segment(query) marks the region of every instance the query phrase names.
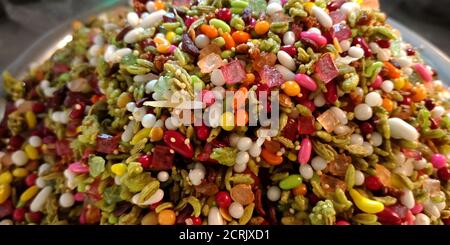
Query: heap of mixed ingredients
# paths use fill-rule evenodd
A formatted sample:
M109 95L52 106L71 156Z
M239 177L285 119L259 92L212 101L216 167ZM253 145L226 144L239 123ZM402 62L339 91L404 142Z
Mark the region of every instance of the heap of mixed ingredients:
M0 129L0 218L2 224L211 224L450 224L450 171L448 165L450 141L449 93L433 69L425 65L414 48L403 42L399 34L388 25L384 14L360 1L332 0L270 0L211 0L162 2L158 1L134 0L130 9L97 16L86 23L74 22L73 40L43 64L32 68L25 79L17 80L6 71L3 76L8 101ZM209 113L214 126L183 125L180 121L184 111L174 109L167 101L176 92L195 98L194 87L200 87L204 111L222 111L213 103L228 91L238 91L231 112ZM271 100L262 103L257 94L261 92L279 91L279 129L275 131L265 126L234 126L235 119L240 115L246 123L251 116L248 106L251 101L260 103L258 110L271 112Z

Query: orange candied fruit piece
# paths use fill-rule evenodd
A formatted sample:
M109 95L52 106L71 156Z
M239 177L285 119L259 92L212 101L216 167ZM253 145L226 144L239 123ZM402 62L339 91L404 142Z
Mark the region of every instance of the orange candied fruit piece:
M268 31L270 27L270 26L269 22L268 22L264 20L260 21L258 21L255 25L255 30L256 34L261 35L262 35L268 32Z
M200 26L200 31L208 37L208 38L212 39L218 37L219 35L218 30L213 26L204 24Z
M391 100L388 98L384 98L382 102L382 107L386 109L388 112L392 112L393 110L393 104L392 100Z
M157 0L159 1L155 1L154 4L155 10L161 10L165 8L165 3L163 1Z
M273 166L275 166L281 164L283 161L283 157L270 152L270 151L265 148L263 148L261 152L261 157L269 164Z
M251 37L249 33L242 31L235 31L234 33L233 31L232 37L236 44L239 44L247 42Z
M230 34L226 32L222 34L222 38L224 38L225 42L225 48L227 49L231 49L236 46L236 44L234 40Z

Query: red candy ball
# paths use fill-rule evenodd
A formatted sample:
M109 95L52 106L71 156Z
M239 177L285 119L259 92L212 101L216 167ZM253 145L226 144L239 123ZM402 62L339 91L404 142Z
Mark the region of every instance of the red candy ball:
M228 208L231 204L232 201L230 196L228 192L224 191L221 191L217 193L215 198L216 202L217 205L221 208Z
M144 154L146 155L142 155L138 158L138 162L141 163L142 167L144 168L148 168L150 164L152 159L151 156Z
M379 179L378 177L374 176L370 176L366 178L365 179L365 184L366 188L372 191L376 191L381 189L383 186L383 185Z
M231 20L232 16L232 14L229 8L220 8L222 9L218 9L216 13L216 17L226 22L229 22Z

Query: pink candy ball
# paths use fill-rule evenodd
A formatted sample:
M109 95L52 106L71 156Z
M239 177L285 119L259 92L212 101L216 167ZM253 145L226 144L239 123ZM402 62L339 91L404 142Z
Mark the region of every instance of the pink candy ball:
M445 156L441 154L434 154L431 158L431 163L432 163L434 168L439 169L447 166L447 160Z
M336 225L350 225L350 223L344 220L340 220L342 221L338 221L337 220Z
M423 207L420 203L416 203L414 207L411 209L410 209L413 214L417 214L422 212L423 211Z

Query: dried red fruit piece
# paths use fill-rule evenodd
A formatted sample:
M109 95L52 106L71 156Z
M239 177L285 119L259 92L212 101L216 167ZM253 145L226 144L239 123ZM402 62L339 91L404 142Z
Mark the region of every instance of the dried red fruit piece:
M384 225L400 225L402 222L402 220L400 216L390 207L385 207L383 211L379 213L376 214L380 223Z
M351 28L347 25L342 23L338 23L340 24L335 24L331 29L331 37L333 38L337 38L338 42L339 41L345 40L351 38L352 34Z
M156 145L153 151L152 157L152 161L149 167L150 169L159 170L170 170L173 166L174 154L170 152L170 147L162 145Z
M319 79L325 83L328 83L339 75L339 71L334 62L332 55L329 53L324 53L319 59L316 63L315 66L315 72Z
M96 151L99 152L107 154L113 153L115 149L117 149L119 141L120 140L119 137L117 137L107 134L101 134L97 136L96 143Z
M284 83L284 80L282 74L277 70L273 67L265 66L264 67L260 73L261 81L260 83L265 84L267 84L270 88L277 87ZM269 97L270 95L268 94L267 96Z
M314 124L315 120L314 117L313 117L302 116L298 118L298 130L299 134L304 135L308 135L313 134L316 130Z
M222 74L227 84L235 84L244 80L246 76L245 70L241 62L237 60L235 60L225 65L221 68Z

